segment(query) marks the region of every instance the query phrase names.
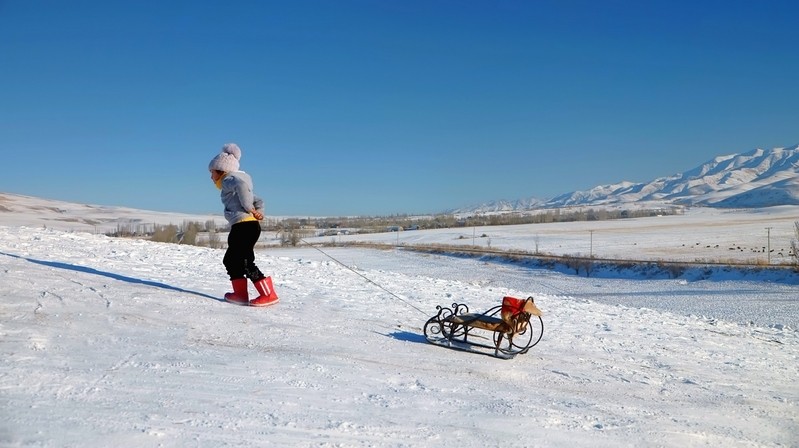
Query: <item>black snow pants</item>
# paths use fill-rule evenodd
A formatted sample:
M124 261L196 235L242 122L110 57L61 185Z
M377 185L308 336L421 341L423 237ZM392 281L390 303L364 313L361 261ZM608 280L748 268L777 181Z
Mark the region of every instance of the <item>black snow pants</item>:
M230 279L233 280L248 277L254 282L264 278L264 274L260 271L254 262L255 256L254 251L254 247L258 240L261 232L260 222L254 221L245 221L233 225L228 236L228 246L223 261Z

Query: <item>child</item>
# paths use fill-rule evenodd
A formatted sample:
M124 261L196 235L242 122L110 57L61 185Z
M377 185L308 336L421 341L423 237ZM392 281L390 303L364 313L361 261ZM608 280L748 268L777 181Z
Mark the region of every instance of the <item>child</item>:
M221 190L221 199L224 206L224 215L230 225L227 250L223 259L223 263L231 280L233 292L224 294L225 300L240 305L267 306L276 304L279 300L272 286L272 280L261 272L254 262L254 247L258 240L261 232L260 222L263 218L263 201L253 193L253 185L251 177L239 169L239 161L241 157L241 150L234 142L223 145L222 152L212 159L208 167L211 177L217 188ZM253 300L249 300L247 277L252 281L260 296Z

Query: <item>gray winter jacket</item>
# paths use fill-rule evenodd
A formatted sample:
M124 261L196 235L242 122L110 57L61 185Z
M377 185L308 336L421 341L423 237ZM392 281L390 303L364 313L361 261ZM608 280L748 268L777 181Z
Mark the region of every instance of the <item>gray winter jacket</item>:
M253 193L253 185L251 176L242 171L229 172L222 181L221 196L221 200L224 206L224 216L228 222L232 225L242 221L248 218L253 219L249 211L254 208L263 214L263 201Z

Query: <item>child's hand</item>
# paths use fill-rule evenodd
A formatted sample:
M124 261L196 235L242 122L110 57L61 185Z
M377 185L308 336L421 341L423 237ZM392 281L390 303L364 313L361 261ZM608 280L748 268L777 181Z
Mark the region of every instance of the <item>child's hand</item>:
M263 214L256 210L252 210L251 213L254 218L259 221L263 220L264 216Z

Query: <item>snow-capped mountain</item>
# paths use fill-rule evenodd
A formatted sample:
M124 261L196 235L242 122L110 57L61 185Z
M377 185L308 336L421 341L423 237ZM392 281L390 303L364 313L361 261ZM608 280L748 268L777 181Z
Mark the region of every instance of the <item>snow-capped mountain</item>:
M501 200L487 202L474 207L448 210L446 213L454 214L473 213L477 210L481 213L498 213L521 210L528 210L538 208L545 202L543 200L535 198L529 198L527 199L521 199L513 201Z
M610 205L648 201L656 201L680 205L696 205L718 207L763 207L779 205L799 205L799 145L789 148L757 149L741 154L717 157L695 168L685 172L643 183L622 182L617 184L599 186L587 191L577 191L556 197L546 202L544 207L558 207L578 205Z
M787 148L757 149L744 153L717 157L693 169L667 177L658 178L649 182L638 183L626 181L608 185L601 185L588 190L570 192L548 200L532 198L513 201L497 201L451 211L453 213L487 213L507 211L517 211L574 206L622 206L635 204L654 203L662 205L705 206L724 208L754 208L781 205L799 205L799 145Z

